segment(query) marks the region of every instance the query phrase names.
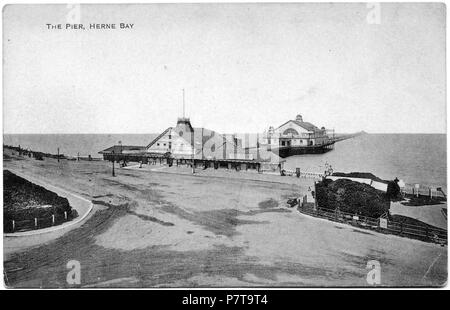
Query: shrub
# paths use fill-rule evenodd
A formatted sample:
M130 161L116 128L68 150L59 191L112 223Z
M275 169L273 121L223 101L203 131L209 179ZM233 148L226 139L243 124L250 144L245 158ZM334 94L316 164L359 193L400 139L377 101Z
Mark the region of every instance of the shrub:
M356 182L346 179L341 179L334 181L325 179L323 182L319 182L316 187L316 198L319 207L334 210L338 209L341 211L371 217L377 218L389 210L390 202L384 193L366 184Z
M64 215L66 211L69 220L78 216L77 212L71 208L67 199L59 196L57 194L30 182L14 174L7 170L3 172L4 182L4 207L3 211L4 217L4 231L7 232L11 229L5 229L13 220L17 222L24 221L29 221L29 229L34 229L34 218L43 219L46 224L44 227L52 225L51 218L55 214L55 224L65 222ZM49 207L41 207L45 205L49 205ZM38 227L42 228L43 226Z

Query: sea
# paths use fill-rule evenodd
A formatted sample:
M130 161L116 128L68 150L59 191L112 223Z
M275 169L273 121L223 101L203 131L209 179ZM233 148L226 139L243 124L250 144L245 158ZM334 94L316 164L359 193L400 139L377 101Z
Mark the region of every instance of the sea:
M327 163L332 166L334 172L369 172L383 179L390 180L397 178L409 184L419 184L427 186L447 188L446 134L365 134L336 143L333 150L324 154L291 156L285 159L284 169L295 170L298 166L302 171L317 172L323 172ZM122 145L146 146L159 134L4 134L2 143L42 152L56 154L58 147L61 154L69 156L83 156L102 157L98 152L122 141Z

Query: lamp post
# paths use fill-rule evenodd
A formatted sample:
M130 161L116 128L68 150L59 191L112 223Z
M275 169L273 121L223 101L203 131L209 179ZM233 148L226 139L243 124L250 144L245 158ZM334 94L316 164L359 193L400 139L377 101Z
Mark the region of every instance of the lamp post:
M121 154L122 156L123 150L122 141L120 141L122 140L118 141L118 143L120 146L120 150L119 163L120 165ZM123 161L123 166L125 166L125 159L123 159L124 163Z

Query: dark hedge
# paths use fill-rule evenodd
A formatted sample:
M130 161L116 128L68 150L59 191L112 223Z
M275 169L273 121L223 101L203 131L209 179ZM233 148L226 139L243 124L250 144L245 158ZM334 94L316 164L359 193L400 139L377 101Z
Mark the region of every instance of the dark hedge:
M52 225L51 218L53 214L59 219L63 218L65 212L67 212L69 220L77 216L76 210L72 210L67 199L59 196L55 193L48 190L38 185L32 183L14 174L7 170L3 172L4 187L3 191L4 199L4 207L3 211L4 217L4 232L6 224L8 228L12 220L17 222L24 221L32 221L34 218L50 220L48 226ZM51 207L42 208L43 205L51 205Z
M333 210L339 209L341 211L359 215L378 218L390 209L390 200L386 197L385 193L374 188L369 185L352 181L347 179L341 179L334 181L326 179L324 181L317 183L316 188L317 193L316 194L318 206L322 208Z

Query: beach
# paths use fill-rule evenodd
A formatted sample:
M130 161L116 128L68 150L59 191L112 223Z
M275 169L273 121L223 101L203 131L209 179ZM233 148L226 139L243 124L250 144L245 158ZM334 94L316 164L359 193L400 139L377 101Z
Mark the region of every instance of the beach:
M188 167L168 172L166 168L154 169L125 169L116 167L116 177L111 176L111 163L102 161L73 161L49 159L42 161L26 158L17 160L14 156L4 161L4 168L36 178L92 201L95 207L85 221L69 230L30 238L25 246L15 238L4 238L4 265L9 287L70 287L66 280L67 271L66 264L71 260L79 260L81 268L81 287L183 287L350 286L370 286L366 280L368 272L367 263L371 260L379 260L381 268L381 286L443 286L447 280L447 248L434 244L364 230L307 216L287 207L286 202L289 197L306 194L314 180L244 172L201 170L192 175Z

